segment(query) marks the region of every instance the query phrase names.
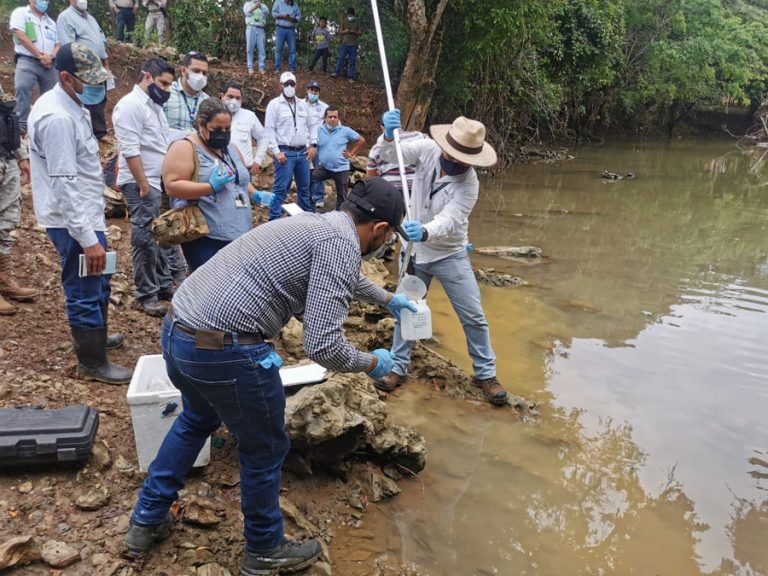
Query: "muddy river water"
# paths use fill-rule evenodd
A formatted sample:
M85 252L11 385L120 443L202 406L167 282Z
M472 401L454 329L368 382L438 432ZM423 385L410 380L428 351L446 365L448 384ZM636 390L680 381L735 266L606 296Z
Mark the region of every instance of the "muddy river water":
M394 413L418 427L428 440L429 456L422 487L414 481L381 512L389 529L400 536L402 559L423 574L470 575L626 575L768 574L768 170L759 151L741 152L728 141L629 142L577 149L573 161L512 167L503 177L485 181L469 229L473 245L541 246L546 257L539 263L524 264L473 254L474 266L492 266L525 279L530 285L520 288L482 287L501 382L512 392L539 402L542 416L527 424L507 412L445 399L423 387L411 386L389 400ZM429 295L439 352L471 371L461 328L438 285ZM636 179L604 183L601 171L637 174Z

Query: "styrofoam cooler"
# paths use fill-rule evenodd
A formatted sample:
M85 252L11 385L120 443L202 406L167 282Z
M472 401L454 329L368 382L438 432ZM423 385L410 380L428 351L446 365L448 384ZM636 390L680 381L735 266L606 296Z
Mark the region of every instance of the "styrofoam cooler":
M175 420L182 411L181 393L170 382L162 355L146 355L139 358L127 392L127 399L130 406L140 471L146 471L157 453L167 433ZM210 462L210 439L208 437L193 466L204 466Z

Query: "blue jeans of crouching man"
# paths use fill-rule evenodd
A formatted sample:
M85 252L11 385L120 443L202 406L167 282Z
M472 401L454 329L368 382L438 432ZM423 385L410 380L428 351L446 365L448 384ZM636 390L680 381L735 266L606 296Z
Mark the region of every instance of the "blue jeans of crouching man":
M284 428L285 397L278 366L267 361L273 349L268 343L240 345L234 333L232 345L222 345L221 351L196 348L195 338L180 331L167 317L162 329L162 349L169 377L182 394L183 410L170 429L150 467L133 513L134 522L147 525L159 524L163 522L197 456L207 439L223 422L237 440L241 475L241 506L244 517L244 533L248 550L255 553L267 553L284 541L283 524L279 506L281 467L289 448L289 440Z

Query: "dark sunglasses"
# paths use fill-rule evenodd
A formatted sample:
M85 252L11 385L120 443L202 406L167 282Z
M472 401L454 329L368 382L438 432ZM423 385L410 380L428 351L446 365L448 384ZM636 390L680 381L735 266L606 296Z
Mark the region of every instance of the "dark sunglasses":
M296 86L296 82L292 81L287 81L283 83L283 86L290 86L294 87Z

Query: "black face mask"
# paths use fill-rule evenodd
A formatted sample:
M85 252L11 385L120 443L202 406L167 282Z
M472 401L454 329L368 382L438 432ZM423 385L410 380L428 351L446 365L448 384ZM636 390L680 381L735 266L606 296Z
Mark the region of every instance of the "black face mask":
M230 142L231 132L222 130L209 131L209 136L205 143L211 148L220 150L227 148Z
M152 82L148 87L148 94L151 100L156 104L163 106L167 101L170 97L170 92L162 89Z
M462 174L468 170L469 166L448 160L445 156L441 155L439 159L440 164L441 168L446 175L451 176L457 176Z

